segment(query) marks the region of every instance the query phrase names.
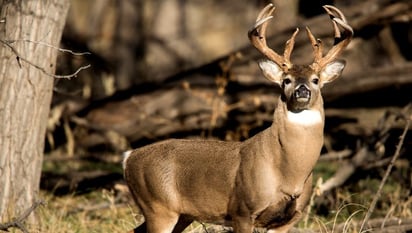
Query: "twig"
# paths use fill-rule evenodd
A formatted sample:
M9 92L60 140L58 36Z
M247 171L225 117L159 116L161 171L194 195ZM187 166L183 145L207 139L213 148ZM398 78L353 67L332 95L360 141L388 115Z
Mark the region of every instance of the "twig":
M203 228L206 233L210 233L209 232L207 229L206 225L202 222L199 223L201 224Z
M9 231L9 228L16 228L20 230L25 233L29 233L29 232L26 227L25 227L23 222L24 222L27 217L38 207L41 205L45 205L45 201L41 200L34 202L32 206L26 210L24 211L22 215L16 218L13 218L12 221L2 224L0 224L0 230L3 231Z
M400 153L404 140L409 129L410 123L410 117L406 117L406 123L402 134L399 139L399 142L396 147L396 150L383 178L381 182L377 192L367 212L360 228L359 231L360 233L364 229L365 225L368 221L370 217L373 212L377 202L381 195L383 187L396 161L400 155Z
M26 39L21 39L23 40L9 40L5 41L9 44L10 44L18 42L26 42L30 43L37 44L48 47L52 48L64 53L69 53L75 56L79 56L90 55L92 54L89 52L75 52L71 50L67 49L60 48L52 45L51 44L39 41L34 41Z
M91 66L89 63L88 65L82 66L77 69L74 73L67 75L54 75L46 72L42 70L41 71L47 75L54 78L59 78L70 79L74 77L77 77L78 73L83 70L90 68Z
M22 67L21 62L22 61L23 61L34 67L39 70L47 76L60 79L60 78L69 79L77 76L78 73L83 70L91 67L91 65L89 64L85 66L82 66L75 71L74 73L67 75L56 75L48 72L42 67L36 64L21 56L17 50L10 44L15 42L12 41L0 40L1 43L5 46L11 49L11 51L15 54L18 64L20 68ZM51 47L57 49L60 51L65 52L69 51L70 50L59 49L53 46ZM73 54L78 55L81 53L77 53L71 52ZM50 47L52 46L50 45L46 45Z

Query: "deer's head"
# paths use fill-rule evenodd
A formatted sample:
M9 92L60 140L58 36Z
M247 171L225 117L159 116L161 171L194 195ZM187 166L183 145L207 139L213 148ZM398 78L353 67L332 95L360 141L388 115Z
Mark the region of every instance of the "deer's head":
M283 57L267 46L265 36L267 24L275 8L272 4L268 4L260 13L253 28L249 31L248 35L251 43L267 58L259 62L259 66L263 72L264 76L271 81L276 83L282 88L282 99L287 103L289 111L297 112L302 110L309 109L315 105L321 97L320 90L324 84L332 81L340 76L345 66L344 60L337 60L337 58L350 41L353 36L353 29L348 25L344 16L337 8L327 5L324 8L331 18L334 27L335 35L335 41L334 45L324 57L323 54L323 47L321 41L313 36L309 28L306 28L307 34L312 44L314 60L312 64L308 65L296 65L290 62L290 56L294 46L295 38L299 31L298 28L286 43ZM339 26L343 28L343 33L340 32Z

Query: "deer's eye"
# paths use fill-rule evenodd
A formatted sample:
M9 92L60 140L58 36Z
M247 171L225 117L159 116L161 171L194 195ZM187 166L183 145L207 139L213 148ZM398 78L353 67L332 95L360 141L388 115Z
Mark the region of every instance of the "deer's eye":
M286 77L283 81L283 85L287 85L291 83L291 79L287 78Z
M313 84L318 85L319 81L319 79L318 78L314 78L312 81L312 83L315 83Z

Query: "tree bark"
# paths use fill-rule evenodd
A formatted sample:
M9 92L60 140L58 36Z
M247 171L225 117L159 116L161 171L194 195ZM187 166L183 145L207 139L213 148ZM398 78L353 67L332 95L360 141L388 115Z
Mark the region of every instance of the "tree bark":
M40 177L42 166L45 134L53 87L53 75L56 67L57 49L64 26L69 5L69 0L14 0L4 1L0 0L0 84L0 222L4 222L13 217L17 216L32 205L38 198Z

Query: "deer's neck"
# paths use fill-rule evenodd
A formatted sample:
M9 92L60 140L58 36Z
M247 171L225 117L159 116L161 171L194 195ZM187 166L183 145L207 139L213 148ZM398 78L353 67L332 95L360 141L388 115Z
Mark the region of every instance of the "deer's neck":
M275 110L274 117L274 121L270 129L271 138L274 140L272 149L275 156L273 159L281 174L289 185L289 192L296 193L303 187L303 183L312 171L319 157L323 142L324 115L322 102L313 108L297 112L289 111L285 103L280 102Z

